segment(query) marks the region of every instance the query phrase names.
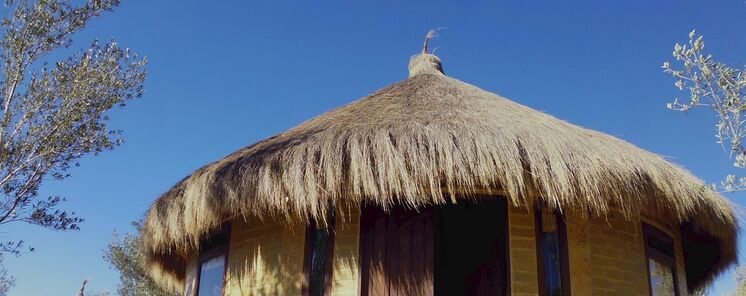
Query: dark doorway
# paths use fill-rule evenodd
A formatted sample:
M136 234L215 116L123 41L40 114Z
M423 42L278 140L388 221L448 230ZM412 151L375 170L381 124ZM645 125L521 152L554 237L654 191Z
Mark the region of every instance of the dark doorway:
M506 295L506 257L505 204L504 199L489 199L476 202L466 202L439 207L435 212L435 280L435 295L465 295L469 296Z
M361 277L361 295L377 296L404 295L507 295L507 217L505 198L483 198L469 201L462 200L458 203L415 210L398 207L385 211L376 206L363 207L360 235Z

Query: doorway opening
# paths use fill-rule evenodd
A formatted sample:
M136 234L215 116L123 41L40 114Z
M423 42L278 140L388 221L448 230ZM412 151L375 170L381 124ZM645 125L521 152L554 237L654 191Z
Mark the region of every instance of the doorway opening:
M499 200L492 199L478 202L471 202L447 205L436 210L435 223L435 295L505 295L506 277L507 241L505 212L503 199Z
M428 207L415 210L399 206L386 211L376 206L365 206L362 211L360 241L361 295L498 295L507 295L508 280L507 217L507 204L505 198L480 198L469 200L461 199L459 203Z

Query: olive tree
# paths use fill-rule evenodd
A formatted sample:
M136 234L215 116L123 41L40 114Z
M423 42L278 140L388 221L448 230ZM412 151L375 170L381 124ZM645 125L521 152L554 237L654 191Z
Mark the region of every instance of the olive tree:
M86 286L88 282L88 278L87 278L83 280L81 287L78 292L76 296L108 296L112 295L107 291L103 291L95 292L86 291Z
M6 16L0 25L0 225L18 222L28 223L55 230L77 230L82 219L74 213L59 208L66 198L61 196L39 196L39 188L45 180L61 180L68 177L70 168L77 166L81 157L112 149L122 143L121 131L109 129L107 111L142 95L146 60L133 54L113 41L105 42L93 41L90 46L78 51L69 50L73 34L84 28L90 20L119 5L120 0L93 0L77 6L66 0L5 0ZM23 240L12 242L5 242L0 245L0 251L18 253L21 249ZM62 54L68 57L54 59ZM55 56L49 54L56 51Z
M705 45L703 37L692 30L689 35L689 42L685 44L675 44L672 56L680 63L681 68L673 68L669 62L665 62L662 67L664 72L670 74L675 80L674 85L680 90L686 93L687 98L683 100L677 98L666 105L669 109L683 112L687 112L695 108L705 108L711 110L716 114L717 122L715 129L716 140L724 149L736 168L746 168L746 148L743 143L746 136L746 97L743 92L746 85L746 76L743 69L731 67L721 62L715 61L712 55L704 52ZM737 191L746 189L746 178L730 174L715 188L724 191Z
M10 290L15 284L15 278L8 273L7 269L2 266L2 262L0 261L0 296L6 296ZM0 260L2 259L2 256L0 256Z
M662 67L664 72L672 76L675 80L674 85L681 91L685 92L687 98L682 100L678 98L667 104L668 109L684 112L697 108L709 109L716 114L715 136L717 141L722 147L729 159L733 160L733 166L740 169L746 168L746 147L744 142L746 138L746 96L743 91L746 86L746 69L735 68L715 60L711 54L704 53L705 45L703 36L697 34L694 30L689 33L689 41L685 44L675 44L672 55L681 67L673 67L670 62L665 62ZM730 174L718 185L711 185L712 189L726 192L741 191L746 190L746 177L739 177L735 174ZM736 278L737 286L731 295L746 295L746 266L742 266L737 269ZM697 292L702 295L707 295L707 288Z
M120 296L176 296L176 294L165 290L158 286L147 274L147 265L143 255L140 237L140 232L142 228L142 222L134 222L133 225L137 232L135 233L126 233L123 237L115 232L104 254L104 259L120 272L120 282L117 291Z
M726 295L730 296L733 296L746 295L746 266L742 266L736 270L736 286L733 291L731 291Z

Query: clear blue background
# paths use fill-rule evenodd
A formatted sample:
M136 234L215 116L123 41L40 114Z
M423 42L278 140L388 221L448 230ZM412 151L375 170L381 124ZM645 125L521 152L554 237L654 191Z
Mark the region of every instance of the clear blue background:
M155 198L190 172L235 150L282 131L305 120L407 77L407 59L420 50L423 36L429 28L447 27L434 42L447 74L581 126L603 131L665 156L711 183L734 171L714 138L715 115L705 109L686 114L665 110L665 103L679 94L659 66L670 58L674 42L685 42L692 27L705 35L707 47L718 59L733 65L746 64L746 3L742 1L540 1L498 4L487 1L392 2L358 3L351 1L277 3L273 1L166 1L126 0L114 14L108 13L77 35L74 50L86 46L95 36L107 41L111 37L150 59L146 95L123 110L113 112L112 127L124 129L128 141L117 150L86 159L67 181L46 183L41 194L62 194L70 198L66 208L74 209L87 219L79 233L60 233L18 224L2 229L0 239L24 239L38 250L18 258L5 258L8 267L18 280L10 295L75 295L83 278L90 277L89 289L115 291L119 276L100 258L113 230L131 231L130 222L141 217ZM716 296L734 284L730 272L717 281ZM746 204L745 193L727 195L738 204Z

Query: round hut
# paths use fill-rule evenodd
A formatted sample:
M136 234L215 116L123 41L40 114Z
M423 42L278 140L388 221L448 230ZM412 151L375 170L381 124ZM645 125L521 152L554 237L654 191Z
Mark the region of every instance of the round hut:
M188 295L682 295L705 284L736 261L737 222L729 202L683 168L613 136L579 127L445 75L439 58L426 50L410 59L409 77L356 101L309 120L292 129L249 146L197 170L158 198L148 211L141 236L151 276L161 285Z

